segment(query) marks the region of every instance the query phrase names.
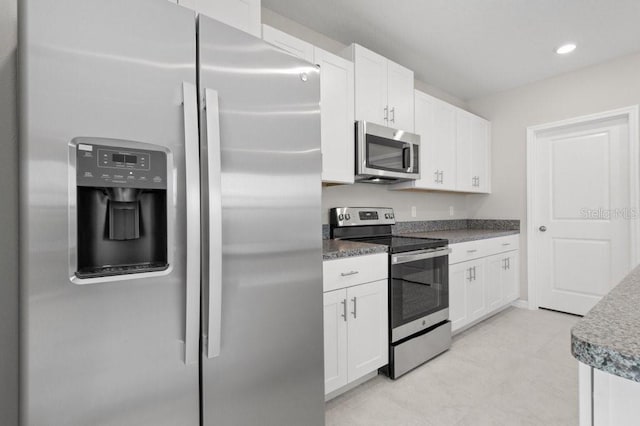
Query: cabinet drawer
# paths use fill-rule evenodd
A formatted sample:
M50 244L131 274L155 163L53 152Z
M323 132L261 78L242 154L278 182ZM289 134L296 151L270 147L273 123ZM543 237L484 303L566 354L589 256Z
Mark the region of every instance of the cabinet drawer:
M512 235L503 237L493 238L486 240L488 244L489 255L515 250L519 250L519 235Z
M340 259L323 261L323 291L325 292L360 284L380 280L387 279L388 275L388 256L385 252L380 254L357 256Z
M468 242L452 244L450 246L451 252L449 255L449 264L452 264L484 257L489 255L487 240L477 240Z

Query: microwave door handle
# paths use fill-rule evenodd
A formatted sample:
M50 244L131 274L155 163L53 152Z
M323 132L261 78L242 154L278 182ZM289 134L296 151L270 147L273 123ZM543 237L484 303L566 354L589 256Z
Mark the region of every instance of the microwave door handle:
M210 89L205 89L205 109L204 113L207 150L206 161L207 172L208 226L208 326L208 340L206 352L208 358L214 358L219 356L221 350L222 312L222 222L221 191L221 144L218 91Z
M410 162L409 168L407 171L407 172L412 173L414 172L414 144L412 143L410 144L409 145L410 159L409 164Z
M402 150L402 168L407 172L411 172L413 167L413 146L412 144L408 144L408 146L403 147Z
M200 211L200 172L199 161L200 151L198 131L198 119L197 90L196 86L190 83L184 82L182 87L183 91L183 106L185 159L186 222L186 272L185 295L185 331L184 348L185 364L193 364L198 362L199 358L200 322L200 298L201 244L200 236L201 232Z

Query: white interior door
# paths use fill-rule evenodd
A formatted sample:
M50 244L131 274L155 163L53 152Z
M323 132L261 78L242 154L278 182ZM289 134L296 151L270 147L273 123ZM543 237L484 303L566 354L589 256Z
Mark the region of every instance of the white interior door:
M586 314L602 297L628 273L632 265L630 234L632 219L630 184L630 142L627 118L612 118L560 127L537 133L534 142L534 162L535 190L533 195L534 229L533 242L535 250L534 268L539 306L582 315Z

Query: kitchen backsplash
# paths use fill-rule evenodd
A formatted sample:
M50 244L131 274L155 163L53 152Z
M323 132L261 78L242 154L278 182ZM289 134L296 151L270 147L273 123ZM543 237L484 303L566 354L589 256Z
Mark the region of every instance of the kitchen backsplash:
M520 230L520 220L502 219L455 219L451 220L438 220L416 221L397 222L392 228L392 233L422 232L439 231L463 229L477 229L500 230ZM330 239L329 224L322 224L322 235L323 239Z

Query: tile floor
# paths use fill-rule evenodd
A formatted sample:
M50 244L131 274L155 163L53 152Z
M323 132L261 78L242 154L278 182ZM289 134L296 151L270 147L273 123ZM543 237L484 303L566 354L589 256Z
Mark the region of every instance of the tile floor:
M578 424L577 362L570 354L570 329L580 319L574 316L543 310L530 311L525 309L510 308L455 337L450 350L395 381L379 376L355 389L328 402L326 408L326 425L392 425L451 426L474 425L520 425L569 426Z

